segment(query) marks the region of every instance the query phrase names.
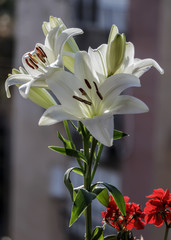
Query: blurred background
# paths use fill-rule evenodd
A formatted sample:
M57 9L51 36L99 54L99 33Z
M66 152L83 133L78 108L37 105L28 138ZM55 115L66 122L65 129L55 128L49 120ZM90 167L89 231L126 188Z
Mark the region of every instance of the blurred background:
M33 240L37 239L46 240L54 240L83 239L84 231L84 222L81 217L69 230L68 225L71 205L68 193L63 183L63 175L67 169L75 164L74 160L68 159L49 150L48 145L59 145L57 137L57 129L64 133L62 124L49 127L38 127L38 121L44 110L30 102L21 98L16 88L12 88L12 99L7 99L4 89L4 83L12 68L21 66L21 58L24 53L33 49L36 42L44 42L44 36L41 29L42 21L48 21L50 15L62 18L67 27L81 27L84 31L84 35L76 38L81 50L87 50L89 46L96 48L107 40L111 25L116 24L121 32L125 33L128 41L133 42L136 50L135 55L139 58L154 58L165 69L165 75L162 76L153 68L141 78L142 87L138 89L130 89L131 93L145 102L151 110L147 113L140 115L129 115L115 118L115 128L127 132L130 136L115 142L112 148L104 150L97 174L96 179L111 183L120 189L124 195L129 196L131 201L138 203L144 208L146 200L145 196L149 195L156 188L171 188L171 90L171 50L170 46L171 38L170 24L171 20L171 0L57 0L49 0L45 1L37 0L0 0L0 236L8 236L15 240ZM163 239L164 228L156 228L151 225L144 230L135 232L136 236L144 235L145 240L158 239ZM106 210L95 201L93 209L93 225L101 225L101 211ZM73 182L77 186L80 180L73 175ZM78 137L73 131L73 138L79 143ZM112 233L113 229L107 229L107 233Z

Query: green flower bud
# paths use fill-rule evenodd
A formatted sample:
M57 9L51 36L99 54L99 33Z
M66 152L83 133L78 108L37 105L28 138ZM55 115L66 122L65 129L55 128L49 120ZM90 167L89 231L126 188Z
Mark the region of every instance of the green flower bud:
M125 52L126 43L126 39L124 34L116 34L116 35L113 41L112 38L113 38L115 33L116 33L115 28L112 32L111 36L109 36L109 41L110 43L108 44L106 58L107 64L107 68L108 76L110 76L114 74L118 69L121 65L123 61Z

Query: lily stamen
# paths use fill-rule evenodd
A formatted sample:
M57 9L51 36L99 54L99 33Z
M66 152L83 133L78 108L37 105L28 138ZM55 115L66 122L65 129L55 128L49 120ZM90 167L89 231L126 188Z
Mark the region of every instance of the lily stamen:
M81 88L79 88L79 91L83 94L81 95L87 96L87 93Z
M86 79L84 79L85 83L90 90L92 88L88 80Z
M73 98L79 101L91 106L92 104L92 102L88 101L77 96L73 96Z
M32 63L37 70L38 67L37 63L39 63L34 59L30 53L28 53L29 57L29 60L31 63L31 65Z
M39 46L36 46L36 49L42 57L46 57L47 59L47 56L43 49Z
M25 60L28 66L32 68L32 69L36 69L35 68L32 64L31 66L31 62L30 64L27 58L25 58ZM30 59L29 58L29 60L30 60Z
M96 92L98 96L102 101L103 99L103 97L101 93L100 93L98 88L96 82L93 81L94 84L96 89Z

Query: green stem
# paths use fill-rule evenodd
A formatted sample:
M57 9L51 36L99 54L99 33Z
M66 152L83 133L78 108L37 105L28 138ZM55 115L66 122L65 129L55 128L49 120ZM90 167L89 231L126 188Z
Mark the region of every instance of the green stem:
M167 240L168 237L169 227L166 223L166 228L164 238L164 240Z
M73 143L72 138L70 133L69 126L67 120L65 120L63 121L64 125L68 138L73 145Z
M73 149L76 150L75 144L73 142L70 131L69 126L67 120L65 120L63 121L65 129L65 130L69 140L71 143ZM81 169L83 170L83 166L80 159L78 158L76 158L77 161Z
M95 161L91 176L91 182L92 182L97 168L101 154L104 146L102 145L104 144L100 144L99 147L97 155L95 159Z
M94 137L92 141L91 150L89 154L89 136L87 135L88 136L84 136L83 143L84 149L84 153L87 159L87 163L85 165L84 182L84 186L87 191L91 191L91 169L94 156L95 148L96 150L97 141ZM85 213L85 240L89 240L91 239L92 231L92 219L91 208L91 204L86 208Z

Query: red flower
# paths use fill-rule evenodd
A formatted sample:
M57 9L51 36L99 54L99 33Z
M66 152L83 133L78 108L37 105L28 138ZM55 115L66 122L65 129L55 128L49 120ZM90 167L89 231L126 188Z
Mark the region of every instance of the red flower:
M150 199L146 204L146 206L144 210L146 214L145 219L146 223L153 224L153 222L155 226L160 227L164 222L168 225L167 226L171 225L171 194L168 188L165 192L163 189L159 188L160 189L154 189L153 194L152 194L146 197Z
M144 219L145 215L140 208L140 205L138 205L135 203L129 203L129 197L124 197L125 202L126 206L126 216L123 216L120 211L114 200L112 196L110 196L110 201L108 205L107 210L104 212L102 212L103 221L109 224L113 227L119 232L123 230L130 230L134 228L139 229L144 229L145 223L140 219Z

